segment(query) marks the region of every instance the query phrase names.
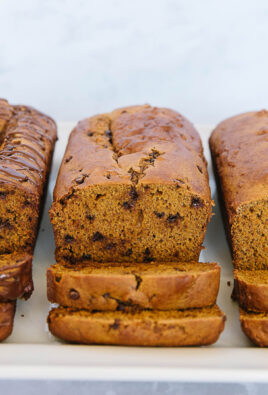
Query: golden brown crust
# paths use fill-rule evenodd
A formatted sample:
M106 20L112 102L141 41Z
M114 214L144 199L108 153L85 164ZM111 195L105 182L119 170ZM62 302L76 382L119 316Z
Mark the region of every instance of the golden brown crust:
M178 113L169 109L152 107L148 105L122 108L109 113L95 116L81 121L71 133L66 151L60 168L54 192L54 201L58 201L75 189L81 189L93 184L105 184L109 185L118 183L132 185L132 179L133 175L130 170L136 171L141 183L147 184L154 183L168 183L175 184L182 180L190 190L210 202L210 192L208 182L208 176L200 137L190 122ZM140 162L154 150L159 153L157 166L152 164L141 171ZM82 184L75 181L81 177L80 168L87 175ZM107 172L111 177L107 179Z
M249 311L262 312L268 312L268 271L266 270L250 271L234 270L235 286L235 295L239 302L240 306Z
M268 347L268 317L267 313L259 313L247 312L241 309L240 310L240 318L241 326L245 334L250 338L252 342L261 347Z
M120 109L108 114L103 114L81 121L71 133L66 151L59 172L54 193L54 200L50 212L56 244L56 260L64 259L74 262L85 259L101 262L111 261L138 262L158 260L167 261L181 261L198 260L207 225L211 215L211 201L207 170L200 138L192 125L178 113L167 109L157 108L146 105Z
M223 197L228 226L227 227L233 255L233 262L236 267L242 269L264 269L268 267L268 230L266 225L268 217L267 205L268 199L268 175L267 171L268 165L268 111L264 111L246 113L228 119L219 124L213 132L210 138L210 146L217 175L219 179Z
M0 303L0 341L4 340L12 333L14 317L15 313L16 303L14 302L10 302L8 303Z
M126 310L130 308L153 309L164 310L193 308L209 306L214 304L218 293L220 276L220 268L217 264L191 263L164 263L158 262L142 264L135 263L126 265L109 263L100 265L92 264L84 262L78 265L68 265L64 263L53 265L47 271L47 293L49 301L64 306L93 310Z
M216 342L220 334L224 328L225 316L216 305L215 306L211 308L197 309L181 311L144 311L132 313L120 312L101 312L91 313L85 310L76 310L61 307L50 311L48 319L49 330L56 336L67 341L88 344L108 344L134 346L173 346L208 345Z

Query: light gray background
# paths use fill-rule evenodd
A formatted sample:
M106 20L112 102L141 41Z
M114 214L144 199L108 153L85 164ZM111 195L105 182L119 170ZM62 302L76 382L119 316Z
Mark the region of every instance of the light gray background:
M268 64L267 47L268 35L268 1L260 0L107 0L0 0L0 95L7 98L13 103L31 104L60 120L75 121L92 114L110 110L118 106L148 102L177 109L196 123L216 123L227 117L240 112L268 107L268 85L267 80Z
M0 0L0 96L6 98L12 103L30 104L48 113L58 121L75 121L93 114L111 110L118 106L143 103L170 107L178 110L195 123L216 123L227 117L240 112L268 107L268 2L264 0L195 0L45 0ZM138 384L96 383L28 382L12 383L5 381L0 384L0 393L13 394L19 390L20 394L43 393L67 394L83 393L115 395L124 394L172 394L189 393L210 394L215 393L256 394L265 392L264 386L246 385L222 386L218 384L211 385L142 383Z

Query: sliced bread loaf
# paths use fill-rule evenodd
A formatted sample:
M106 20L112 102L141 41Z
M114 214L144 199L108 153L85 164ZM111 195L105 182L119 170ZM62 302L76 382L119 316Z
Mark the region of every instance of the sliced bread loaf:
M235 286L234 291L236 299L239 301L240 306L249 311L264 312L268 312L268 270L258 270L254 271L244 270L234 270Z
M220 273L220 267L215 263L199 263L195 262L189 263L148 263L142 264L134 263L130 264L110 263L95 264L87 262L74 265L63 263L58 263L50 267L47 272L47 291L49 301L65 306L93 310L125 310L131 308L167 310L203 307L213 305L216 301L219 287Z
M241 326L246 335L257 345L263 347L268 347L268 313L261 313L247 312L240 308L240 318Z
M79 310L61 307L51 310L49 314L48 321L49 328L52 334L64 340L78 343L91 344L106 344L136 346L179 346L208 345L216 342L220 334L224 328L225 316L217 306L208 308L183 310L159 311L153 311L147 310L132 312L113 311L107 312L90 312L86 310Z

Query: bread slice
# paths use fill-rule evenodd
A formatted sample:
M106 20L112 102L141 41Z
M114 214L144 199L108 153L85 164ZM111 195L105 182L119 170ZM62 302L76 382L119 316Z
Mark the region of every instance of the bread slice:
M247 312L240 308L240 318L241 326L245 334L250 338L252 342L261 347L268 347L268 313L261 313Z
M224 328L225 316L217 306L208 308L184 310L158 311L145 310L137 312L123 312L119 311L107 312L90 312L86 310L79 310L61 307L51 310L49 314L48 321L49 328L53 335L65 340L77 343L92 344L104 344L134 346L181 346L208 345L216 342L220 334Z
M6 254L0 255L0 301L5 301L14 300L20 297L27 299L31 294L33 289L32 272L32 255L25 253L14 253L12 254Z
M238 299L240 306L249 311L264 312L268 312L268 270L258 270L254 271L244 270L234 270L235 286L235 297Z
M143 309L157 309L161 310L180 309L203 307L213 305L216 301L219 287L220 273L220 266L215 263L153 263L140 264L136 263L128 264L113 263L99 264L85 262L74 265L63 263L58 263L50 267L47 272L47 292L49 301L65 306L93 310L124 310L135 307Z
M8 337L11 333L13 328L13 324L15 312L16 304L15 302L10 302L8 303L0 303L0 341L2 341Z

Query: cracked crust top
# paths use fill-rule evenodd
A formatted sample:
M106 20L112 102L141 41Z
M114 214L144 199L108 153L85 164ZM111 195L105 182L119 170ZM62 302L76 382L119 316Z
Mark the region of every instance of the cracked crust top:
M199 195L210 203L210 194L206 164L203 154L202 144L198 134L191 123L175 111L163 108L158 108L146 105L122 108L107 114L98 115L81 121L72 132L61 166L54 191L54 202L61 199L75 189L83 188L90 185L117 184L127 184L134 187L138 184L160 183L165 184L178 184L182 188L186 188Z

